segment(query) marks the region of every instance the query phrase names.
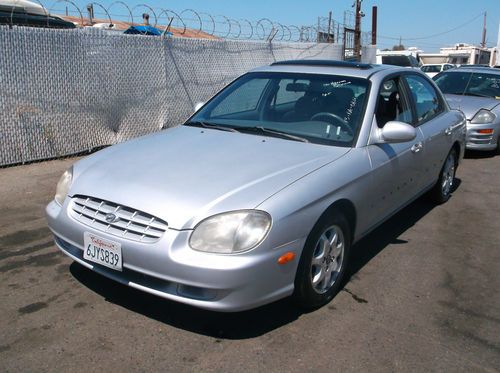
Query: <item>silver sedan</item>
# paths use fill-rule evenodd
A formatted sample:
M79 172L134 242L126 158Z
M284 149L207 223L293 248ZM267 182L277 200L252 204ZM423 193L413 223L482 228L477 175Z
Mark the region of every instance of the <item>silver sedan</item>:
M485 151L489 151L493 150L500 155L500 70L491 68L467 67L449 70L440 74L435 77L435 82L444 94L448 102L451 107L463 111L467 119L467 132L466 145L467 149Z
M217 94L182 125L105 149L77 162L63 174L57 186L55 198L46 208L48 223L57 245L63 252L82 265L114 280L149 293L202 308L223 311L244 311L291 295L301 307L314 308L329 302L340 289L349 261L352 245L399 210L426 192L438 203L447 202L453 190L455 172L464 153L465 121L463 114L450 108L432 81L419 71L396 67L325 61L286 61L256 69L240 77Z

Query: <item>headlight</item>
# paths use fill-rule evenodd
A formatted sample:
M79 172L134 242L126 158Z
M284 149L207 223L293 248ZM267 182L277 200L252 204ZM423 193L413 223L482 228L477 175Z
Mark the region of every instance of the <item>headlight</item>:
M476 114L471 120L471 124L483 124L492 123L496 118L495 113L494 115L491 111L484 109L480 109Z
M73 172L73 170L71 166L69 169L65 171L59 180L59 181L56 188L55 201L62 206L67 195L72 182Z
M204 220L197 225L190 237L189 244L194 250L216 253L232 254L249 250L261 243L266 236L271 226L271 219L270 215L262 211L254 210L243 210L225 213L213 216Z

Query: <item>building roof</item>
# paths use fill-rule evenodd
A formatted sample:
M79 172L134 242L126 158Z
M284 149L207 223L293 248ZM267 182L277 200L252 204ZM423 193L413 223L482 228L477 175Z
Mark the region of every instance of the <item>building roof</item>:
M219 39L218 37L202 31L186 28L185 30L181 28L172 27L168 30L173 33L174 36L179 37L193 38L210 39ZM84 17L82 23L82 18L75 16L67 16L63 15L59 17L65 20L73 23L79 26L91 27L92 26L104 24L109 24L109 19L100 19L94 18L92 25L89 20L90 19ZM111 21L114 26L111 30L123 31L127 30L132 26L144 26L143 24L114 20L112 19ZM150 25L162 31L165 30L166 26L162 25Z

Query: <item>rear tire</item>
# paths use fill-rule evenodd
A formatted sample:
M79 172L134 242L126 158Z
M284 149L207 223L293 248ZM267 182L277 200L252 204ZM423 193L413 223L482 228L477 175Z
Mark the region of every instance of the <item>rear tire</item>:
M451 196L451 193L455 184L455 176L456 172L458 155L455 149L452 149L446 158L441 170L438 181L431 191L431 196L433 200L436 204L442 204L448 201Z
M301 307L307 309L317 308L329 302L341 288L346 269L348 265L351 242L351 230L346 218L337 211L333 212L320 218L308 236L299 263L295 280L295 290L293 296L296 303Z

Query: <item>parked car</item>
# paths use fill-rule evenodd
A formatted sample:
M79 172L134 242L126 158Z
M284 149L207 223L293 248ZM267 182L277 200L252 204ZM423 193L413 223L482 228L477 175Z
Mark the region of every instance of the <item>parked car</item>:
M425 64L421 66L421 70L428 76L432 78L433 77L439 73L443 71L445 71L455 67L455 65L446 63L442 64Z
M75 29L76 25L70 22L65 21L59 17L50 14L48 10L43 7L39 2L35 2L23 0L0 0L0 25L37 27L52 28Z
M461 112L452 110L431 80L418 70L331 61L300 60L280 62L253 70L235 80L204 105L182 125L105 149L79 161L63 174L57 186L55 198L46 208L47 219L58 247L78 263L116 281L155 295L207 309L222 311L235 311L253 308L291 295L302 307L318 307L331 300L342 285L350 257L352 245L399 210L429 190L437 203L448 201L453 189L455 172L464 153L465 119Z
M471 67L467 68L465 66L459 69L449 70L438 75L434 78L436 83L444 94L450 106L463 111L467 119L467 134L466 145L467 149L490 151L494 150L500 155L500 71L492 68L478 67Z
M381 51L376 53L376 64L384 64L398 66L406 67L419 68L420 67L420 63L418 59L418 53L417 57L413 54L416 52L408 51Z

